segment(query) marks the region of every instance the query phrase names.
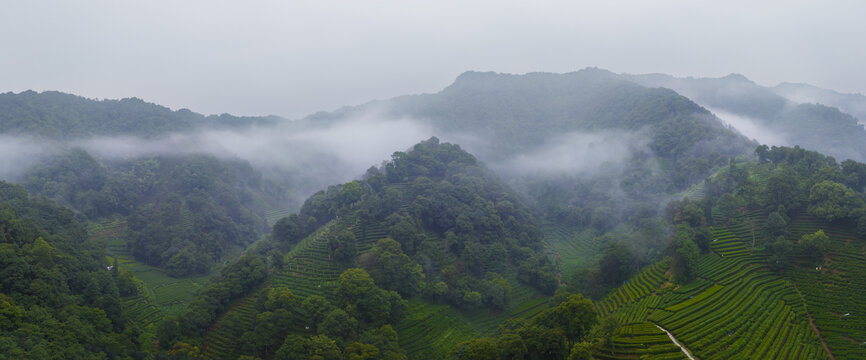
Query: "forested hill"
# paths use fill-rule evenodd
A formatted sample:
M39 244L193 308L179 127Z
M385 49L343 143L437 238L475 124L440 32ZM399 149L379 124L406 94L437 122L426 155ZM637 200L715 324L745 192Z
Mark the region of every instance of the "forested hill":
M543 249L542 234L537 220L507 186L472 156L457 146L431 138L404 152L396 152L384 166L370 168L363 179L331 187L308 198L300 212L281 219L274 227L270 239L247 252L248 259L258 260L263 253L269 254L265 272L269 274L263 289L256 286L263 278L228 268L202 292L178 318L169 318L160 329L160 347L173 350L184 344L202 345L208 357L231 358L244 355L265 358L290 359L315 358L327 346L328 359L406 359L398 345L415 343L401 337L411 334L451 340L450 334L407 331L426 324L426 320L401 320L409 315L404 298L426 307L476 311L501 317L520 303L512 299L520 294L521 302L533 294L551 294L558 286L555 269ZM443 358L449 347L439 344L409 358ZM222 333L221 346L207 345ZM242 311L229 306L233 302L245 304ZM390 341L375 340L387 333ZM355 353L363 349L367 357Z
M653 218L673 194L701 181L715 169L728 163L731 158L750 156L757 145L723 123L711 113L690 100L669 89L644 87L606 70L586 69L568 74L534 73L522 75L470 72L460 75L453 84L435 94L405 96L309 117L307 123L334 124L372 115L425 122L445 140L457 142L488 164L516 190L536 205L546 220L593 228L603 233L623 224L633 224Z
M334 121L355 113L385 108L389 116L412 118L428 122L442 133L471 134L486 145L471 146L471 150L486 161L500 160L536 148L557 135L574 132L596 132L606 130L632 131L647 130L652 151L661 156L670 158L683 157L703 144L710 143L724 156L740 154L747 142L734 131L727 129L709 112L688 99L668 89L646 88L605 70L586 69L566 74L536 73L517 75L488 72L466 72L459 76L454 83L436 94L405 96L352 108L347 108L331 114L317 114L308 119Z
M148 137L173 132L191 130L203 127L238 127L259 124L272 124L281 120L277 117L238 117L226 114L206 116L184 109L173 111L171 109L135 98L128 98L120 100L96 100L54 91L39 92L25 91L17 94L11 92L0 94L0 134L29 135L50 138L71 138L98 135L122 135Z
M140 351L139 328L129 321L120 297L136 291L135 285L128 273L120 274L104 255L104 244L89 240L85 228L76 220L71 211L59 207L49 202L29 199L26 191L20 186L0 181L0 359L143 359L148 355Z
M741 75L734 74L719 78L677 78L667 75L654 74L627 76L631 80L647 86L661 86L673 89L702 105L744 117L748 121L766 130L747 135L753 136L770 135L777 140L769 145L799 146L808 149L816 150L842 160L850 158L859 161L866 161L866 131L856 118L831 106L835 104L857 109L856 97L842 99L819 94L798 93L788 87L775 89L761 86Z

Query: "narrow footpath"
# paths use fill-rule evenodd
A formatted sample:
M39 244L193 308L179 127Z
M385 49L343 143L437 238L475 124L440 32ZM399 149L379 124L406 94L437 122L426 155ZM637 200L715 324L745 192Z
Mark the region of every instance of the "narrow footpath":
M835 360L835 357L833 355L826 342L821 335L820 331L815 324L811 315L807 308L806 313L810 324L813 330L816 334L821 342L823 347L827 353L831 360ZM799 289L795 281L793 284L796 291L805 304L805 299Z
M669 331L656 324L654 325L658 327L658 328L666 333L674 344L681 348L681 349L690 360L696 360L692 355L689 350L679 343Z

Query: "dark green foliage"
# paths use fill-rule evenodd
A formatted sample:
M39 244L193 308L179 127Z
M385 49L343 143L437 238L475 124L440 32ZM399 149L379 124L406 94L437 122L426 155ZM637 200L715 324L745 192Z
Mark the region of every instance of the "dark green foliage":
M102 246L89 240L83 227L76 221L71 212L49 203L30 200L22 187L0 181L0 351L5 357L51 359L128 357L139 353L138 329L126 323L126 315L120 301L117 274L107 269L110 263L106 260Z
M765 228L768 235L774 238L778 236L783 235L787 232L787 223L783 217L777 212L771 212L767 217Z
M806 234L801 237L799 241L800 250L809 258L814 259L819 259L827 253L830 245L830 240L823 230L819 230L812 234Z
M492 338L481 338L479 339L473 339L459 344L448 354L448 359L455 360L496 360L500 359L498 345L496 340Z
M530 320L519 318L510 320L500 326L499 333L496 338L484 338L468 340L455 346L448 355L448 359L560 359L565 360L574 344L578 344L587 339L590 329L598 323L596 311L591 301L582 296L563 293L557 297L562 299L558 304L542 312Z
M424 278L421 266L416 262L412 261L406 254L404 254L399 243L392 239L388 238L377 241L371 252L371 261L366 263L365 267L377 284L384 289L397 291L405 296L410 296L416 293L419 289Z
M600 260L598 266L602 282L608 285L616 285L620 284L630 277L637 270L638 266L635 255L624 243L619 242L615 242L610 244L605 248L603 257Z
M700 250L693 240L688 227L683 225L679 225L676 230L671 245L671 269L674 281L680 283L685 283L693 279L695 271L697 267L697 261L700 254Z
M303 298L292 293L289 289L282 287L273 288L268 291L265 301L259 304L253 325L243 335L241 341L243 345L240 354L265 358L290 359L330 358L337 359L406 359L399 346L397 335L389 323L398 323L407 310L406 303L395 292L384 290L376 286L369 274L360 269L348 269L340 277L340 284L335 294L336 306L322 296L311 296Z
M340 276L339 286L336 292L337 304L343 308L350 309L349 313L366 327L372 326L377 327L387 324L395 324L406 314L408 304L396 292L383 290L374 285L374 281L367 272L361 269L349 269Z
M767 263L771 270L778 271L783 271L791 266L791 257L793 250L793 243L782 236L778 236L773 241L768 244L769 257L767 259Z
M575 343L571 349L568 360L592 360L592 344L585 342Z
M866 212L863 208L864 204L862 197L856 195L854 191L841 184L832 181L826 180L812 186L809 195L809 203L808 210L810 214L823 218L829 221L855 217Z
M786 209L793 209L797 207L800 196L800 186L797 175L790 167L782 166L772 173L767 181L765 193L767 197L767 204L772 208L784 207Z
M542 254L537 254L528 259L521 262L519 267L518 278L527 283L532 284L544 293L551 294L555 291L558 286L557 280L554 274L554 269L552 264L546 255Z
M355 247L356 238L353 233L347 230L343 230L328 239L328 248L330 252L330 256L342 264L350 264L354 259L357 251Z
M128 217L130 250L137 259L148 264L164 267L173 277L208 273L211 267L230 246L243 246L255 240L265 227L263 215L254 202L252 192L263 193L260 176L244 161L225 161L204 155L193 155L181 157L161 157L126 161L107 167L100 164L82 150L74 149L34 168L27 177L26 186L35 193L76 209L92 219L104 216L119 215Z
M518 267L519 279L552 294L558 285L553 264L538 251L542 248L541 231L534 217L510 189L473 157L456 145L441 142L435 137L415 145L410 151L394 153L391 161L378 168L369 169L364 180L331 187L310 197L297 215L280 220L271 236L272 242L292 244L336 217L358 219L359 234L363 234L365 226L378 223L386 227L385 233L390 239L380 242L369 253L356 255L355 243L360 240L347 231L338 230L335 237L328 239L331 257L347 266L354 260L356 265L367 270L381 287L408 296L418 293L422 289L430 289L426 294L456 305L475 306L475 295L466 298L466 293L480 293L483 306L502 307L508 300L509 290L492 273L501 274Z

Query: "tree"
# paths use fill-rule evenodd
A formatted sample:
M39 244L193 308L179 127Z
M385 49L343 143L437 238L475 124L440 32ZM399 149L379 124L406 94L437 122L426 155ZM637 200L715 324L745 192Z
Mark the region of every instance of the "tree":
M449 352L447 359L452 360L499 360L499 349L496 340L492 338L481 338L479 339L473 339L460 343Z
M320 335L311 336L308 341L308 351L309 359L324 360L342 360L342 353L334 340L325 335Z
M783 271L790 266L790 255L793 249L793 244L784 237L779 235L768 247L770 254L767 261L771 270L778 271Z
M863 207L863 200L860 198L850 189L841 184L829 180L825 180L814 185L810 190L808 210L810 214L823 218L831 222L838 219L848 218L858 212L855 211Z
M597 314L591 300L584 297L581 295L577 294L568 296L568 300L547 311L542 316L540 322L548 327L561 329L566 337L570 341L580 341L584 339L590 328L594 326L598 321Z
M700 254L698 246L693 242L689 233L689 229L682 224L677 227L671 246L673 250L671 256L671 270L675 281L679 283L684 283L690 281L697 266L697 260Z
M609 285L619 285L630 277L636 269L636 257L628 247L621 242L616 241L609 245L605 248L604 253L599 263L600 274L603 281Z
M370 274L377 285L385 289L396 291L405 296L410 296L416 293L424 276L421 266L403 253L400 243L390 238L386 238L378 241L372 250L374 262L368 268Z
M777 236L783 235L787 232L786 228L787 224L784 218L778 212L774 211L769 214L766 221L765 228L768 235L774 238Z
M482 305L482 296L479 292L475 291L469 291L464 294L463 298L463 302L464 306L471 309L478 308Z
M275 352L275 359L282 360L303 360L308 359L309 349L308 351L309 341L301 336L293 334L286 337L281 347Z
M336 235L329 238L328 245L335 260L343 264L349 264L354 258L357 252L355 244L356 244L356 239L353 233L347 230L341 230Z
M356 338L357 334L357 320L349 316L349 314L340 309L333 309L318 326L318 331L323 334L329 336L330 338L343 340L343 341Z
M830 243L830 239L821 229L812 234L806 234L802 236L799 242L802 252L813 259L817 259L823 256L828 251Z
M376 346L362 343L358 342L353 343L348 345L345 349L345 353L348 359L349 360L363 360L376 359L379 355L379 350Z
M501 359L524 359L528 352L526 345L521 337L516 334L505 334L497 337L497 345L499 349L499 354Z
M353 268L347 270L340 275L339 280L339 284L336 293L338 299L345 303L354 303L361 299L375 287L374 281L370 275L362 269Z
M787 166L783 166L774 171L768 179L765 190L768 205L775 207L783 206L787 209L795 209L798 201L799 185L799 178L796 173Z
M592 344L585 342L580 342L574 344L569 355L568 360L593 360L592 351Z

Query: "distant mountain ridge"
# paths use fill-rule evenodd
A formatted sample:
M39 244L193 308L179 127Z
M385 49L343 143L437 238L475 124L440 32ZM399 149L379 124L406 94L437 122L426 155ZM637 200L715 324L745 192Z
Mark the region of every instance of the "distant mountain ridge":
M39 93L29 90L16 94L11 92L0 94L0 134L27 135L50 138L68 138L98 135L132 135L146 137L151 137L172 132L187 131L205 127L238 127L242 126L272 124L282 120L277 116L259 117L239 117L227 114L206 116L184 109L173 111L166 107L147 102L137 98L127 98L119 100L95 100L55 91L48 91Z
M681 78L660 74L623 75L623 77L645 86L670 88L704 106L741 116L784 139L781 143L771 145L799 146L831 155L841 160L850 158L859 161L866 160L866 130L853 115L831 106L840 105L857 112L859 107L866 109L862 96L852 95L847 97L835 92L806 85L783 85L773 88L760 86L742 75L734 74L719 78ZM814 100L829 100L825 104Z
M310 123L335 123L370 112L382 117L409 118L426 123L434 128L437 134L450 141L448 133L479 140L462 144L486 162L504 161L516 155L540 149L557 137L567 134L592 134L605 131L639 133L648 138L648 151L662 158L669 170L681 165L690 167L710 153L717 153L702 167L719 165L729 157L747 154L757 145L726 126L701 106L669 89L648 88L606 70L591 68L565 74L535 73L519 75L484 72L466 72L459 76L452 85L435 94L411 95L345 108L332 113L319 113L304 119ZM681 187L701 176L676 176L675 186ZM588 152L582 156L597 156Z
M837 108L842 111L854 116L861 124L866 122L866 96L858 93L841 93L834 90L822 88L808 84L782 82L771 89L777 94L787 98L792 101L800 103L818 103Z

